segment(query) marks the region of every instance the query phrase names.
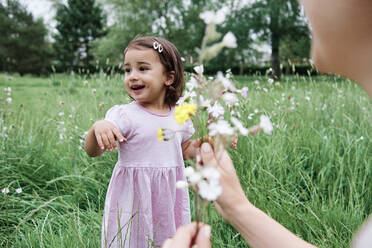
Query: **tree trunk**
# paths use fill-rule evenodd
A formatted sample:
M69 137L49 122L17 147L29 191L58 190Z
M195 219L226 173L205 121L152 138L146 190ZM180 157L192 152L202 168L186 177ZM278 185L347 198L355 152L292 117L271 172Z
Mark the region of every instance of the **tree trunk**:
M279 35L275 34L272 34L272 45L271 62L271 66L273 70L273 76L276 78L274 79L280 80L281 74L280 64L279 51Z
M281 75L280 62L279 54L280 36L279 24L280 6L279 7L280 1L275 0L271 3L270 18L270 22L271 44L271 66L273 71L273 75L275 79L280 80Z

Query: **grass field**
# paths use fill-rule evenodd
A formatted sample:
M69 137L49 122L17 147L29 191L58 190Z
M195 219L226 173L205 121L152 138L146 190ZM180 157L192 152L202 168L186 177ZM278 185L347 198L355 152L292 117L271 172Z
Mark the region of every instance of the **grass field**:
M243 187L249 199L257 206L302 238L321 247L349 247L352 235L372 212L372 104L365 92L357 85L337 77L308 77L292 76L283 78L279 85L269 84L266 77L235 77L238 87L249 86L248 99L241 99L241 108L246 126L257 124L260 114L271 116L275 129L271 136L262 134L252 137L240 137L237 150L229 150L234 162ZM107 109L114 105L130 101L124 90L121 75L96 74L88 78L80 75L54 75L48 78L24 77L13 75L0 74L0 189L9 188L9 194L0 194L0 247L99 247L101 223L105 194L117 156L117 152L107 153L98 158L89 158L82 148L84 134L96 120L103 118ZM239 234L228 224L224 222L211 205L207 222L213 226L212 237L214 247L248 247ZM2 89L11 87L10 96ZM9 97L13 100L9 103L5 100ZM15 192L19 188L23 189L21 193Z

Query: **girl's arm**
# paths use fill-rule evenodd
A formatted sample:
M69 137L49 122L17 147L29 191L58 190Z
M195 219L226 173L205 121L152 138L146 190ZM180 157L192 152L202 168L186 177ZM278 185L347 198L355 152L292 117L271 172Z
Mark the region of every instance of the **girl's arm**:
M125 142L127 141L112 123L108 121L104 120L100 120L93 124L86 137L84 145L84 149L89 156L94 157L99 156L107 149L111 151L117 149L116 139L120 142Z
M188 159L195 158L197 154L198 148L199 148L201 144L201 140L199 139L195 139L197 140L187 140L181 144L182 148L183 159L186 160Z

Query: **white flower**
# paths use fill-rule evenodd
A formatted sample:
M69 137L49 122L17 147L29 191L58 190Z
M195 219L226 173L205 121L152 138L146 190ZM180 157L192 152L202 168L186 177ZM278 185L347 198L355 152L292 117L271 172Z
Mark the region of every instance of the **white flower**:
M247 97L248 87L243 87L241 90L241 94L243 98L246 98Z
M207 24L212 24L210 23L216 24L220 24L224 22L225 20L225 14L221 11L214 12L212 11L206 11L202 13L198 16Z
M186 86L187 90L191 91L195 88L199 88L197 87L199 86L197 80L193 77L191 77L189 81L186 84ZM197 72L199 73L198 70Z
M269 78L268 81L269 84L273 84L274 80L271 78ZM270 67L270 69L271 69L271 68Z
M222 188L220 185L213 183L209 183L203 180L198 183L199 193L200 196L205 199L210 201L214 201L220 196L222 192Z
M177 181L176 184L176 188L180 189L184 189L188 187L188 183L185 181Z
M211 113L213 117L217 118L223 115L225 111L225 110L217 101L212 107L208 107L208 112L210 115Z
M229 106L233 106L237 101L238 103L238 99L236 95L237 94L226 92L228 93L223 94L222 99L223 97L223 99L226 103Z
M211 103L211 100L209 99L204 99L204 98L201 94L199 99L200 103L200 107L208 107L206 108L210 107Z
M362 136L361 135L360 140L364 140L364 137Z
M188 179L191 184L195 184L199 183L202 179L202 176L200 172L197 171L193 171L195 172L189 176Z
M234 134L234 130L226 120L220 119L216 122L218 123L211 123L208 127L210 136L221 135L228 135L230 136Z
M202 65L196 66L194 68L195 72L197 72L199 74L203 74L204 70L204 68L203 63Z
M186 61L184 57L181 57L181 61L184 62Z
M234 117L231 117L231 121L234 125L239 131L243 136L247 136L249 132L247 128L244 127L241 121Z
M264 115L263 114L260 118L260 126L266 134L271 134L273 130L273 127L271 122L269 118L270 117L268 117Z
M59 116L63 116L64 114L64 112L59 112L58 114Z
M223 38L223 41L222 42L225 47L232 48L236 48L237 46L236 38L233 33L229 31Z
M177 105L181 105L182 104L187 100L190 98L191 99L191 103L195 103L193 102L193 98L197 97L196 96L196 93L193 91L186 91L184 95L185 96L180 97L178 101L177 100Z
M307 97L306 95L305 100L310 101L310 97L308 95Z
M11 92L11 88L9 87L8 87L4 88L4 90L5 92L10 93Z
M6 101L7 103L11 103L12 102L12 98L11 97L7 97L9 98L6 98Z
M16 191L17 195L18 194L22 193L22 188L17 188Z
M234 85L231 80L227 79L229 78L224 77L223 73L219 71L217 74L217 80L218 80L223 84L224 88L228 90L235 91L236 89Z
M207 179L207 180L211 182L211 181L219 183L218 182L218 181L220 177L220 173L217 169L209 167L203 167L202 170L202 176Z
M9 188L5 187L7 188L4 188L0 191L4 194L8 194L9 192Z
M187 177L189 177L194 174L195 171L193 167L189 166L185 168L184 171L184 175Z
M97 90L94 88L92 90L93 95L95 93L96 93Z
M268 89L267 88L263 88L264 93L265 92L268 92Z

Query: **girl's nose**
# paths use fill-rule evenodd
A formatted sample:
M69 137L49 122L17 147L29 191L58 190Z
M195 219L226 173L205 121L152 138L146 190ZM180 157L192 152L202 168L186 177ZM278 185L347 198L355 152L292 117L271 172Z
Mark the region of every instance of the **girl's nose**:
M128 76L130 81L137 81L138 79L138 75L136 71L137 70L132 70L130 74Z

